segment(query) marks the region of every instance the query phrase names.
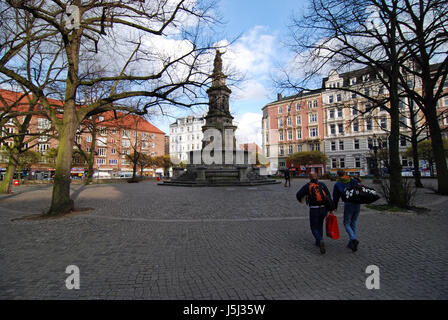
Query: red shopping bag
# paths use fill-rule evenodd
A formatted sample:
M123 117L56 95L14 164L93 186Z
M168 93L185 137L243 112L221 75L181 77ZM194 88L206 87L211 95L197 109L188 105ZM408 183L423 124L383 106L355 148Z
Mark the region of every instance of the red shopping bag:
M333 213L331 213L327 215L326 220L326 232L327 236L333 239L338 239L340 238L339 229L338 225L337 218Z

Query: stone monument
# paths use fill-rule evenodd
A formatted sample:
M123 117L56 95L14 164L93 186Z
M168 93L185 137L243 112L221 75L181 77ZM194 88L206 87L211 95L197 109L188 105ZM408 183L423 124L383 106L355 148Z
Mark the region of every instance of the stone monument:
M202 129L204 136L202 143L202 149L198 151L190 151L188 163L186 169L175 168L173 177L169 180L159 183L159 185L184 186L248 186L280 183L280 182L260 175L256 163L256 153L246 150L237 150L235 134L236 127L233 123L233 119L229 109L229 99L231 91L226 84L226 76L222 70L222 53L217 50L214 62L214 67L212 75L212 85L207 91L209 98L209 109L205 118L206 122Z

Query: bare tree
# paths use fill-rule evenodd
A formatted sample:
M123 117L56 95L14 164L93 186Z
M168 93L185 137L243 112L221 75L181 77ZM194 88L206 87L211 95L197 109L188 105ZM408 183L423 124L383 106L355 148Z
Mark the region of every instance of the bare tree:
M391 125L389 139L390 193L390 205L401 207L405 207L406 203L402 180L399 148L400 130L400 100L404 93L412 98L408 84L409 67L417 57L409 54L410 41L406 40L403 31L403 26L407 23L418 23L418 19L410 21L408 14L404 9L406 1L398 0L385 1L381 0L310 0L310 10L302 16L294 19L291 27L294 43L294 49L298 56L298 70L305 70L298 81L290 71L286 72L286 79L280 84L284 87L306 89L315 78L330 68L338 70L365 69L384 89L387 95L372 95L366 94L363 86L347 86L339 89L354 93L361 97L370 101L375 108L380 107L389 113ZM430 1L411 1L423 9ZM425 38L425 48L431 45ZM436 39L439 35L433 35Z
M70 197L70 170L76 129L86 117L106 111L119 109L143 114L151 107L163 108L167 104L188 107L206 102L202 86L209 81L204 65L208 63L208 50L212 46L205 39L204 27L214 23L215 19L211 11L214 6L213 1L158 0L148 1L93 1L73 0L71 5L63 2L38 0L30 1L9 0L0 5L3 20L0 31L2 37L0 73L4 78L12 79L25 87L38 98L44 110L58 131L59 144L51 205L47 214L59 214L69 212L75 207ZM41 56L32 63L39 63L46 67L36 80L31 81L25 77L21 65L29 63L22 55L28 44L40 47ZM86 103L79 98L83 87L95 86L101 83L112 84L108 95L92 103ZM58 97L64 102L63 111L60 115L51 105L49 97L63 93ZM41 86L48 79L52 79L54 83L51 90ZM17 22L31 26L25 30L16 27ZM105 76L97 76L97 71L105 72Z

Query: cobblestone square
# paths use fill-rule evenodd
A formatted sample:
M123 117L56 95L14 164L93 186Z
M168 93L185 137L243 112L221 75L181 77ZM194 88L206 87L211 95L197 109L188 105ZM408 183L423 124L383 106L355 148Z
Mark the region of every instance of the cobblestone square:
M305 180L295 179L289 189L280 184L254 187L189 188L161 186L152 181L133 184L72 185L72 196L78 208L93 208L90 212L60 219L31 221L12 220L26 215L42 213L48 206L51 196L51 186L16 186L14 194L0 197L0 299L199 299L292 299L448 299L448 198L435 195L429 188L419 190L416 199L416 206L432 209L427 213L383 213L363 207L359 221L359 250L355 253L345 247L348 239L342 224L342 203L337 213L341 236L339 240L325 239L328 253L321 255L315 246L309 227L308 208L296 201L295 194ZM68 276L65 272L67 265L77 265L80 270L80 290L68 290L64 283ZM365 271L370 264L380 268L380 290L367 290L365 283L368 276ZM324 181L332 191L334 182ZM427 187L431 185L431 180L424 180Z

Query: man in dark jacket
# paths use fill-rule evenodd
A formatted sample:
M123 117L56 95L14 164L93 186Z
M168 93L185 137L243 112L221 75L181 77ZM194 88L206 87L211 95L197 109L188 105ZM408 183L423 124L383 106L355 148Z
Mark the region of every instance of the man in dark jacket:
M344 225L346 231L349 236L349 242L347 246L349 248L353 251L357 251L358 246L359 242L357 239L356 229L357 225L357 221L360 213L360 204L349 202L344 202L344 217L343 221ZM342 196L346 187L352 184L355 185L360 183L360 179L352 178L346 175L344 169L339 169L337 173L338 175L338 180L334 186L333 193L333 199L336 210L339 200Z
M290 177L290 175L289 168L287 167L284 173L285 183L284 187L285 186L286 188L287 184L288 183L289 183L289 187L291 186Z
M319 185L326 195L331 199L330 193L327 187L324 183L318 181L316 173L313 172L309 174L310 182L306 184L297 192L296 197L299 202L303 203L306 201L310 208L309 214L310 218L310 226L312 233L316 240L315 245L320 247L320 251L323 255L326 251L323 239L323 227L324 221L328 211L324 204L320 203L315 203L310 195L310 184L315 183Z

